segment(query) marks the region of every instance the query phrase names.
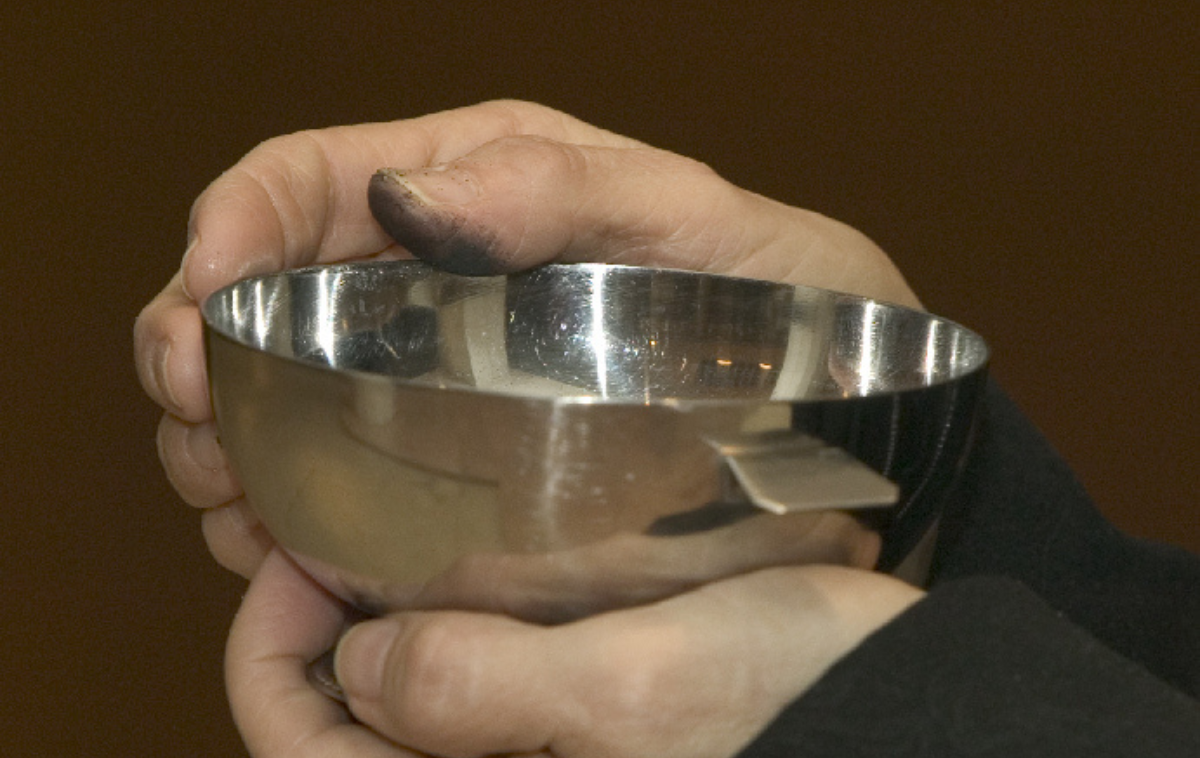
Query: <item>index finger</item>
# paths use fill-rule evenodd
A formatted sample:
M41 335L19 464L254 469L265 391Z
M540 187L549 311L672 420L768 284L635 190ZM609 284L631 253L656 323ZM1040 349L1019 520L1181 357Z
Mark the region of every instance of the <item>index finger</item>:
M584 144L631 146L639 143L592 126L552 109L525 102L496 101L403 121L357 125L302 132L270 140L258 146L205 190L194 204L189 225L189 248L183 266L183 289L198 303L218 288L246 276L375 254L394 244L372 218L365 196L370 176L382 166L417 168L451 160L503 136L531 135Z

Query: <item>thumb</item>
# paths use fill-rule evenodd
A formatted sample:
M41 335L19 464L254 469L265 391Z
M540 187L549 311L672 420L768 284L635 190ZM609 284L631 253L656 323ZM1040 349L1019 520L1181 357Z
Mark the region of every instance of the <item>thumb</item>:
M381 169L371 180L368 192L369 207L383 229L410 252L447 270L470 275L504 273L555 261L590 261L679 268L813 285L912 304L916 301L900 274L877 246L852 228L812 212L786 206L734 186L701 163L670 152L647 147L581 145L521 135L495 140L452 162L418 170Z
M360 623L347 632L338 644L335 662L336 675L354 717L374 730L406 746L436 755L465 756L539 752L552 741L557 700L538 674L547 667L531 664L544 646L543 629L504 617L456 612L402 614Z

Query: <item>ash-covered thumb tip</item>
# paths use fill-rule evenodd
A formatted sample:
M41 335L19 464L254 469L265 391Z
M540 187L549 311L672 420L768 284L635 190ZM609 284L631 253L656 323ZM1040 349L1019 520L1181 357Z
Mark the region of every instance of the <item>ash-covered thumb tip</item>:
M368 187L368 205L373 216L385 233L416 257L451 272L466 275L491 275L502 272L503 267L494 257L495 235L469 224L467 214L453 204L445 205L430 197L407 178L405 170L384 167L373 174Z
M420 199L403 177L403 172L397 169L385 168L377 171L370 179L367 189L368 207L376 220L390 236L397 238L409 236L412 223L411 214L415 207L422 205Z
M383 221L383 216L392 216L402 210L409 212L430 208L442 204L434 197L430 197L426 189L428 182L417 181L405 170L393 168L384 168L376 171L368 183L368 205L378 220Z

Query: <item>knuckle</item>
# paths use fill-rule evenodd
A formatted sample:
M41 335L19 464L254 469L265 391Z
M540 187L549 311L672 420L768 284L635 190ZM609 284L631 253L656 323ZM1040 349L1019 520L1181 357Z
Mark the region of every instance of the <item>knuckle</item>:
M259 192L275 211L283 231L294 230L292 234L311 236L325 222L321 214L312 214L309 209L319 206L329 188L329 166L328 157L321 139L315 130L307 130L268 139L255 147L221 177L213 187L224 189L248 182L251 192Z
M236 500L225 506L205 511L201 518L201 531L210 553L220 566L247 579L252 578L271 550L274 542L263 525L256 520L248 510L244 500Z
M532 184L534 179L544 182L548 180L558 181L565 177L574 177L589 167L589 161L586 148L546 137L527 134L520 134L497 138L475 154L475 162L483 167L494 165L497 159L503 160L505 174L521 177L524 182Z
M846 513L833 511L821 514L812 530L813 540L820 552L817 557L821 562L863 568L870 568L874 566L881 544L880 535L854 517Z
M435 733L463 706L466 695L472 691L471 683L473 668L468 662L470 645L452 616L438 614L414 619L411 629L405 631L403 642L394 648L388 666L390 674L385 684L384 700L391 715L408 730Z
M145 351L160 334L157 316L159 309L159 300L156 298L145 305L137 316L134 324L133 335L135 350L140 353Z
M564 131L563 122L570 119L565 113L538 103L517 99L497 99L484 102L476 106L480 111L497 120L501 127L502 133L517 135L541 132L556 133Z
M672 170L694 180L704 182L718 182L726 186L725 181L712 166L705 162L676 153L649 148L645 149L653 152L672 163Z
M497 117L508 119L514 127L519 127L527 119L531 117L540 117L557 113L559 112L547 106L535 102L514 98L498 98L479 103L478 109L495 113Z
M181 491L180 473L178 463L181 444L182 424L169 413L164 413L160 420L156 434L156 446L161 465L168 480L177 491Z
M664 702L671 702L679 697L680 678L685 662L681 660L681 651L688 649L685 630L673 625L656 625L647 628L630 630L614 635L608 643L603 660L608 661L603 680L595 690L604 696L597 701L600 707L599 717L616 722L636 722L661 709Z

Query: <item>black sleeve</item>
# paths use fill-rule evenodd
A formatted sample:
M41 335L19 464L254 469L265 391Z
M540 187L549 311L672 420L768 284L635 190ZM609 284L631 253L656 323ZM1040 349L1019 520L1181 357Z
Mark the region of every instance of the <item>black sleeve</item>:
M1200 557L1179 548L1133 539L1119 532L1101 516L1080 484L1044 438L994 384L988 388L984 424L955 503L945 513L932 585L972 576L1003 576L1019 580L1055 609L1121 655L1142 664L1155 675L1194 697L1200 699ZM1197 505L1179 503L1181 513Z
M1065 464L1005 395L990 385L983 427L960 489L944 515L930 594L836 665L747 748L741 757L890 755L1037 756L1200 756L1200 583L1200 559L1184 550L1132 540L1103 520Z
M1021 584L1008 579L976 578L946 583L866 641L781 714L739 758L891 756L1140 756L1200 756L1200 704L1116 653L1062 617Z

